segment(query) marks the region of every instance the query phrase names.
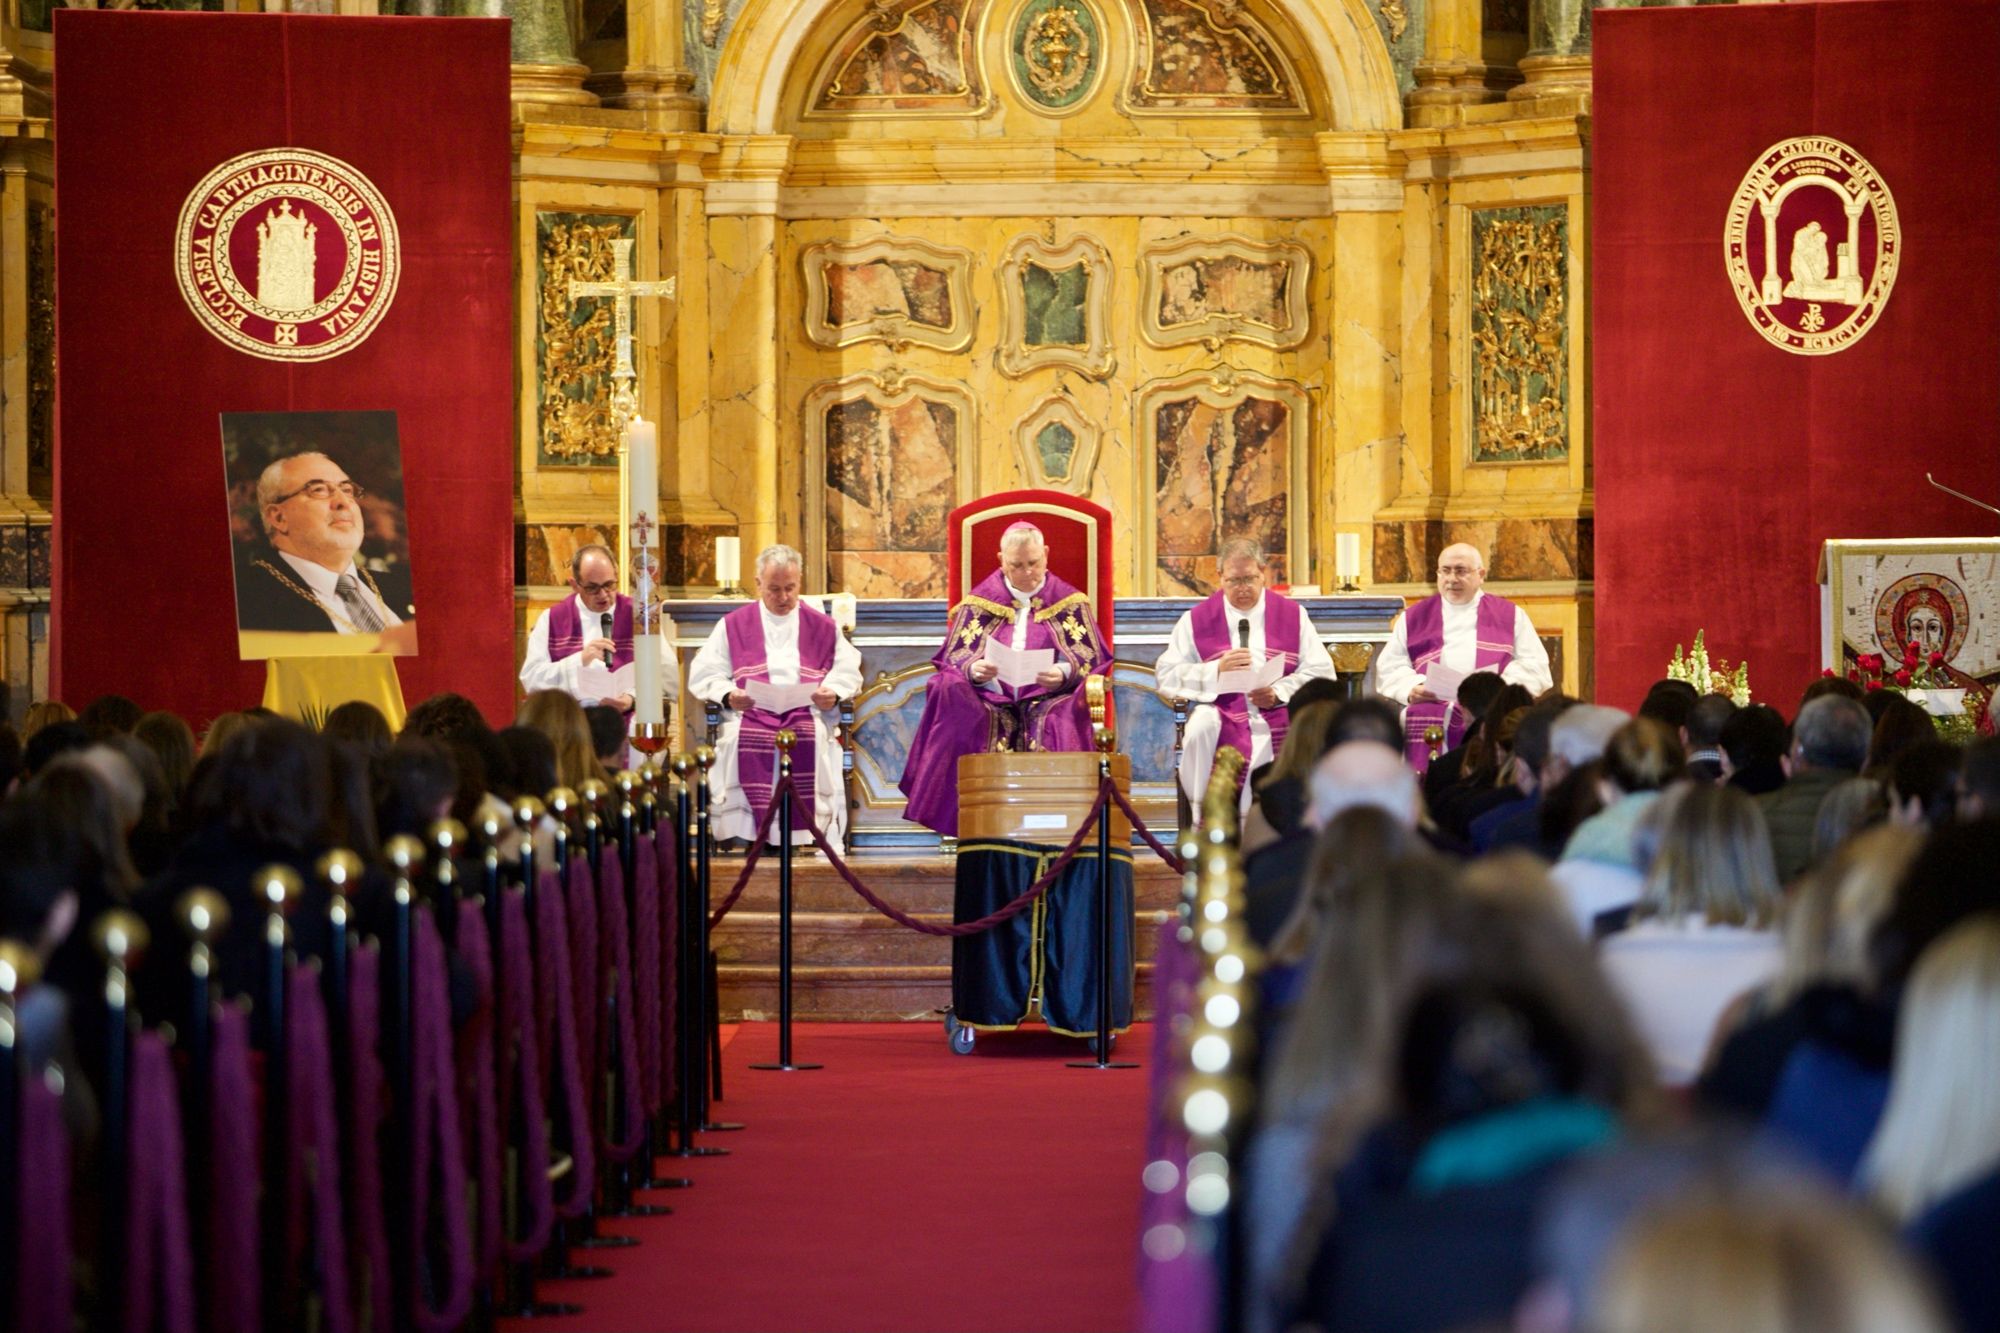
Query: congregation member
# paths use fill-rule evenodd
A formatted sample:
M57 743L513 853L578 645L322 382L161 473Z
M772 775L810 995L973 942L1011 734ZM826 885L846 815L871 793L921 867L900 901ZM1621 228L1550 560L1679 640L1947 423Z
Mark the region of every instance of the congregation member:
M1502 789L1507 798L1474 817L1467 832L1475 852L1481 854L1509 846L1530 847L1537 841L1541 795L1544 789L1543 775L1548 770L1554 725L1563 712L1572 705L1568 700L1558 699L1527 708L1514 727L1511 760Z
M1218 748L1229 745L1245 757L1245 776L1274 759L1283 746L1288 720L1284 705L1309 681L1334 677L1334 664L1303 606L1268 586L1268 564L1262 547L1252 540L1238 539L1225 543L1218 557L1218 590L1181 616L1154 668L1160 694L1185 699L1192 705L1183 733L1179 781L1190 801L1200 807ZM1261 670L1274 658L1282 664L1276 679L1244 691L1218 692L1223 675ZM1241 786L1243 808L1248 809L1254 793L1246 780Z
M690 665L689 693L726 709L710 774L712 829L717 840L755 838L778 779L777 733L793 730L792 771L801 788L801 808L834 846L842 842L848 817L833 713L842 697L851 698L861 685L860 656L831 617L800 602L803 557L788 545L771 545L755 561L756 601L730 612L719 621ZM778 712L758 703L749 688L753 684L781 687L812 686L809 702ZM811 830L795 825L794 842L811 842ZM777 841L775 816L766 843Z
M1640 896L1645 874L1639 835L1642 821L1668 785L1682 777L1684 760L1677 738L1661 723L1649 718L1635 718L1610 735L1595 771L1596 797L1602 808L1578 825L1568 840L1552 875L1582 935L1592 939L1611 923L1599 919L1629 908Z
M1487 567L1478 548L1460 542L1445 548L1438 558L1438 592L1415 603L1398 618L1376 660L1376 689L1382 697L1405 706L1406 749L1411 765L1421 771L1430 757L1424 734L1431 725L1443 728L1445 749L1456 748L1470 719L1462 710L1430 688L1430 670L1434 665L1459 677L1488 669L1538 695L1553 685L1547 653L1525 611L1511 601L1482 591Z
M1001 750L1071 752L1093 749L1092 725L1083 681L1090 675L1109 675L1112 654L1086 595L1049 570L1045 535L1031 523L1015 522L1001 534L998 568L978 583L952 610L944 643L932 659L936 672L927 683L924 710L909 750L899 787L907 798L905 817L948 838L958 832L958 761L961 756ZM998 681L999 667L986 656L989 643L1002 643L1016 651L1054 651L1054 660L1029 684L1014 687Z
M1777 870L1781 880L1787 883L1812 863L1814 833L1821 803L1836 785L1859 774L1867 758L1872 728L1866 710L1852 699L1834 694L1814 698L1803 706L1793 724L1790 749L1786 759L1787 781L1780 787L1757 798L1770 831Z
M619 592L616 558L607 546L591 544L579 547L572 557L568 581L572 595L544 611L531 629L518 676L524 691L561 690L585 706L604 704L630 716L635 710L630 691L601 696L597 689L586 689L582 669L593 666L612 673L633 662L634 608L630 595ZM665 640L662 625L662 692L669 701L681 693L678 659Z
M1701 696L1688 710L1686 721L1681 724L1681 739L1687 754L1687 775L1693 780L1712 783L1721 781L1727 776L1721 740L1723 729L1738 710L1730 696L1712 693Z
M1790 729L1782 715L1768 705L1754 703L1737 710L1724 724L1719 735L1726 783L1754 796L1775 790L1785 782L1784 757L1790 742Z
M255 496L266 543L238 561L236 579L239 625L243 630L377 635L414 618L408 566L374 570L357 560L367 528L361 502L366 493L335 460L320 452L303 452L275 458L258 477Z

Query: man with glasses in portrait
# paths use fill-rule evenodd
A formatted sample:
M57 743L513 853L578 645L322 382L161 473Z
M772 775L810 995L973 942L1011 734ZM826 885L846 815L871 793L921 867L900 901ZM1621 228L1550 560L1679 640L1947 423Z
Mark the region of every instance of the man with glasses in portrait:
M1217 750L1227 744L1245 755L1244 776L1276 757L1287 730L1286 703L1307 680L1334 677L1335 666L1302 605L1267 587L1267 559L1255 541L1240 539L1225 543L1218 559L1220 589L1179 618L1165 651L1155 662L1156 683L1162 695L1184 698L1192 704L1183 733L1180 781L1195 809L1199 811ZM1223 674L1259 670L1278 671L1277 678L1244 691L1219 692ZM1239 777L1245 810L1252 796L1247 783ZM1265 666L1273 658L1283 660L1280 667Z
M616 558L607 546L591 544L579 547L571 558L569 584L572 594L543 613L530 632L519 677L525 692L552 689L570 694L586 707L602 703L630 716L634 707L633 695L623 692L603 697L583 684L582 668L595 665L613 673L633 661L634 616L632 598L619 592ZM679 665L662 623L662 690L669 702L677 698L680 691Z
M335 461L320 452L304 452L281 457L268 464L257 480L257 507L267 543L240 565L237 580L239 623L241 630L380 635L415 619L407 565L388 571L372 571L357 560L367 525L361 502L367 493Z
M1456 681L1474 672L1493 672L1539 696L1553 685L1548 655L1526 612L1512 602L1482 590L1486 570L1482 553L1470 544L1451 544L1439 555L1437 593L1416 602L1396 621L1376 663L1376 691L1383 697L1405 706L1406 758L1421 773L1430 761L1425 732L1433 725L1444 728L1444 751L1457 747L1471 719L1455 703Z

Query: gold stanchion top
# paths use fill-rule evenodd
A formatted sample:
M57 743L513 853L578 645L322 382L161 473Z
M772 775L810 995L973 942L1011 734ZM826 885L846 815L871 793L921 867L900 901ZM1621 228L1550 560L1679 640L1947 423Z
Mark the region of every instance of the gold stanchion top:
M1094 725L1093 730L1093 737L1096 748L1100 753L1109 755L1114 749L1116 744L1116 734L1113 728L1103 725Z
M408 877L421 869L425 860L424 844L412 835L402 834L391 838L383 846L384 855L399 877Z
M616 789L623 797L632 798L643 781L641 774L629 769L618 772L613 779Z
M511 820L503 816L497 808L488 802L482 810L478 820L478 833L483 844L490 850L496 847L501 838L510 826Z
M780 750L788 754L796 743L797 737L795 731L789 728L778 730L775 737L775 743Z
M683 752L674 754L671 764L671 769L675 776L685 781L694 770L694 757L690 754Z
M260 869L253 878L253 891L268 910L287 915L292 911L302 891L302 882L297 873L288 867L280 864L271 864Z
M523 830L531 830L546 813L546 807L540 799L530 795L525 795L516 799L513 805L513 817L517 826Z
M427 831L430 844L435 850L440 861L448 861L454 853L465 846L468 840L467 830L460 821L448 817L432 823Z
M549 792L547 798L547 811L560 821L566 821L570 813L579 801L577 792L568 787L558 786Z
M578 796L592 808L598 807L608 794L610 789L604 781L593 778L585 781L579 785Z
M349 849L339 848L328 852L317 861L315 868L317 876L335 895L344 897L352 893L357 886L364 870L361 858Z
M697 767L705 774L712 766L715 760L715 752L713 748L707 745L700 745L694 752L694 757Z
M40 960L33 950L21 942L11 939L0 939L0 996L12 1003L19 993L38 982L41 972Z
M146 925L136 914L124 909L112 909L99 916L92 929L91 943L101 958L114 967L125 969L135 964L149 946L150 934Z
M211 888L196 887L183 894L176 902L175 917L179 927L193 942L212 947L226 929L231 918L230 906L220 893Z

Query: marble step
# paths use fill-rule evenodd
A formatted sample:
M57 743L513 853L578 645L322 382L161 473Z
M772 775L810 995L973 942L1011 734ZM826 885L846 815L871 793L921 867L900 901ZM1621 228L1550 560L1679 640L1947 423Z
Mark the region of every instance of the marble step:
M933 965L950 966L952 939L915 932L879 914L793 912L793 945L795 969L811 966L823 969ZM739 907L711 935L711 943L723 972L742 965L776 965L779 951L779 921L776 913L745 912ZM1152 958L1160 923L1168 917L1164 909L1140 909L1136 914L1137 958L1143 962ZM950 913L916 913L917 918L932 924L949 925Z
M864 968L794 966L793 1012L795 1020L837 1022L872 1021L923 1021L941 1023L939 1011L952 1000L949 964ZM778 981L776 965L723 965L719 975L722 1021L773 1021L778 1017ZM1135 986L1135 1016L1139 1022L1152 1018L1151 962L1138 964Z

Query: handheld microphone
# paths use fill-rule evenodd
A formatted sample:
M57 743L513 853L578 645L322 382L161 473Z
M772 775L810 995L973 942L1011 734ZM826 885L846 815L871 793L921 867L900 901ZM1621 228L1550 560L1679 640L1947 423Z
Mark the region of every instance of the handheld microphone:
M1250 623L1247 618L1239 618L1237 623L1238 647L1246 648L1250 647Z
M610 611L606 611L600 614L601 630L601 635L604 639L614 641L614 646L612 650L604 654L602 664L608 671L611 667L612 659L615 655L614 614Z

